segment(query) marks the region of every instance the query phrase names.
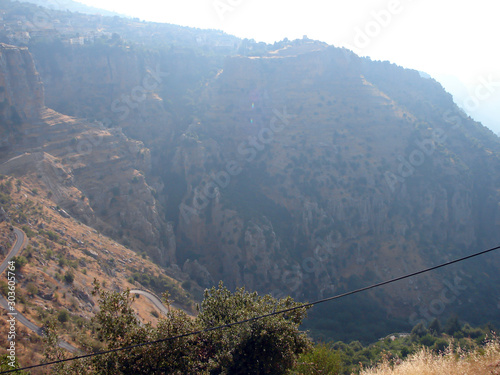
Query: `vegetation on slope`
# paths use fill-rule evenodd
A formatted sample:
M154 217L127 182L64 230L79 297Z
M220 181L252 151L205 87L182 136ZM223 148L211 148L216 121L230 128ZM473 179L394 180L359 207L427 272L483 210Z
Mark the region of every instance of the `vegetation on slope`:
M500 356L498 342L495 338L494 327L487 325L480 328L475 328L467 324L460 323L457 317L450 317L442 327L440 321L436 319L427 327L420 323L416 325L410 333L397 333L380 339L374 343L364 346L358 341L353 341L348 344L341 341L327 343L321 343L315 346L313 350L299 357L299 364L292 374L340 374L344 375L359 374L372 375L372 372L365 372L370 368L376 368L373 373L379 375L386 374L387 369L395 367L424 369L427 365L427 361L435 361L437 367L443 361L450 365L453 356L457 358L473 358L473 362L486 366L494 357L495 349L497 358ZM407 374L424 374L427 372L413 371ZM447 374L454 373L443 371L428 374ZM485 353L490 353L484 357L479 356ZM401 371L393 374L406 374ZM480 374L485 372L469 372ZM411 363L403 366L402 363Z
M14 259L16 263L16 308L29 320L40 327L46 326L55 318L59 331L59 337L75 346L101 348L100 344L84 332L96 310L97 302L91 294L92 282L95 278L100 281L104 288L113 290L138 289L149 290L159 295L168 290L174 305L171 310L181 307L189 311L195 311L193 297L183 289L180 282L170 277L146 257L138 255L72 218L63 217L60 210L50 198L51 194L44 189L37 176L15 178L11 176L0 176L0 252L2 261L16 239L11 230L13 225L23 230L29 240L25 249ZM17 358L22 367L38 363L44 358L41 351L42 338L18 323L17 330ZM140 321L155 324L161 313L146 297L140 296L134 300L133 307ZM0 313L0 346L7 348L8 315L2 307ZM8 291L6 274L0 280L0 293L6 296ZM200 293L192 285L191 290Z
M92 320L94 330L88 333L102 344L102 349L109 350L135 345L179 335L187 335L177 339L87 358L82 360L59 364L53 369L53 374L105 374L271 374L275 375L284 374L293 366L298 355L310 348L310 342L305 333L299 331L299 326L306 313L306 308L300 308L290 312L218 330L208 330L211 328L228 324L300 305L289 297L277 300L268 295L262 296L239 289L232 293L222 284L207 290L198 315L195 319L190 319L183 311L173 311L164 318L160 318L156 328L149 324L141 325L131 307L133 299L128 291L120 293L103 291L96 281L94 292L99 298L100 310ZM48 335L46 356L48 361L64 358L62 351L52 349L58 337L56 332L51 325ZM185 334L203 329L204 332L194 335Z
M299 309L292 312L245 323L220 330L207 331L132 349L89 358L81 361L59 366L55 371L61 374L65 372L79 373L86 369L92 373L135 374L182 374L186 373L209 374L286 374L291 375L324 374L341 375L430 374L434 375L456 373L495 374L498 369L500 354L500 345L490 326L474 328L467 324L461 324L456 317L450 318L443 327L437 319L427 327L419 324L408 334L394 334L365 347L358 340L348 344L341 342L312 344L306 333L299 330L299 324L305 316L305 309ZM94 292L99 295L100 311L92 321L92 328L87 331L99 345L100 350L115 349L157 340L232 323L294 306L301 306L289 297L279 300L267 295L262 297L239 288L234 294L221 284L207 291L197 319L190 319L182 312L173 312L160 320L157 326L139 324L130 306L133 299L128 292L119 293L102 291L96 282ZM46 352L48 360L65 358L61 352L50 350ZM58 338L53 324L48 337ZM49 338L47 348L53 347Z

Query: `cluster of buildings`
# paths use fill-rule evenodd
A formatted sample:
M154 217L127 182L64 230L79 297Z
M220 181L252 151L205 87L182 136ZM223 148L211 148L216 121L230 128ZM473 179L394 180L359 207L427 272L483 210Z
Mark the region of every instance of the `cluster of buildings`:
M0 37L4 42L16 45L28 45L31 40L60 40L63 44L77 45L93 44L97 38L111 38L112 34L104 31L89 31L82 36L75 32L70 20L63 21L58 19L50 19L42 14L33 16L31 20L24 15L6 15L5 11L0 10Z

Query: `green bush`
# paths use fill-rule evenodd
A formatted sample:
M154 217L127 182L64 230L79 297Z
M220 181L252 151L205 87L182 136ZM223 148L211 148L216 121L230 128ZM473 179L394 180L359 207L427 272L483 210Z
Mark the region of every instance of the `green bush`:
M68 311L66 310L61 310L60 312L59 310L58 316L57 318L59 322L64 323L68 321L70 317L70 315Z
M54 241L58 241L59 237L60 236L56 233L52 231L49 230L45 232L45 233L49 239L49 240Z
M31 239L32 238L36 236L36 234L29 226L25 225L20 229L27 235L27 237Z
M25 257L21 255L22 256L16 256L12 258L12 261L14 261L16 271L20 271L28 262L26 258Z
M436 340L433 346L433 350L437 352L444 352L449 345L449 343L446 339L440 338Z
M334 350L326 344L318 344L310 351L303 354L299 357L298 362L292 371L290 371L290 375L304 375L327 374L333 375L340 374L342 369L342 365L340 355Z
M37 294L38 293L38 289L36 285L32 282L29 282L27 285L26 290L29 296L31 296L31 297Z
M20 368L17 358L15 358L15 356L13 361L11 360L13 359L9 358L8 354L4 354L0 356L0 371L13 371L11 370ZM20 375L27 375L29 374L24 371L17 371L13 374ZM14 362L14 367L10 366L12 362Z
M420 343L425 346L429 347L433 346L437 339L433 336L430 334L426 334L426 335L420 338Z
M62 364L52 370L54 374L83 373L100 373L103 369L107 369L106 373L121 374L146 374L159 373L157 369L166 374L240 374L285 375L293 366L298 356L310 348L309 338L297 329L305 316L306 308L300 309L220 330L206 331L198 335L187 335L187 333L241 320L287 308L301 306L290 298L277 300L270 296L262 296L239 289L232 293L222 285L206 291L199 315L194 320L179 310L171 311L166 318L160 318L156 327L141 324L131 306L134 299L129 290L120 293L104 291L96 281L93 295L98 295L99 309L92 321L94 329L94 339L101 341L103 350L113 349L172 336L186 335L175 340L166 341L153 346L139 347L130 351L117 351L105 356L97 356ZM57 324L46 324L46 352L48 361L57 358L57 353L49 349L55 347L59 336L56 331ZM69 318L64 312L59 312L59 321Z
M74 282L74 275L71 271L67 271L64 276L64 279L66 283L71 284Z

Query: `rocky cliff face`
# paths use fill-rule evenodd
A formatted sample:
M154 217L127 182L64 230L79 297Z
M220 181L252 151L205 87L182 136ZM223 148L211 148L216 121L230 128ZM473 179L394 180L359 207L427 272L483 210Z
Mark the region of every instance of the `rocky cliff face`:
M47 45L34 45L32 50L37 66L45 84L47 106L59 112L72 116L100 121L107 127L119 127L128 129L130 135L138 139L147 136L141 129L147 128L156 120L155 127L162 129L168 128L170 117L163 107L162 99L155 94L164 82L167 72L160 70L160 56L149 53L139 53L112 46L89 46L85 47L69 46L55 43Z
M27 48L20 48L0 43L0 83L2 115L8 118L8 111L15 111L21 120L34 119L38 117L44 105L44 95L43 86L40 77L35 68L33 60ZM11 117L16 115L12 112Z
M150 254L160 264L174 263L171 258L175 256L175 244L171 244L172 229L162 218L162 211L155 198L155 189L148 184L145 177L151 170L151 154L142 142L130 139L117 127L108 128L98 121L89 121L63 115L50 109L44 109L43 87L29 50L10 46L1 46L2 62L0 69L0 78L5 89L4 101L11 113L18 113L23 120L16 132L17 136L12 139L7 136L2 139L5 144L2 155L4 163L1 168L4 174L34 174L39 176L54 200L74 217L125 243L134 248ZM4 131L7 135L10 129L7 121ZM161 181L156 185L161 189Z
M63 205L80 218L154 257L159 263L185 273L205 288L222 278L230 287L243 286L263 292L313 299L406 273L499 243L500 144L496 136L458 110L450 97L437 82L421 78L418 73L386 63L370 61L322 44L303 40L279 50L250 57L228 57L223 65L183 50L165 55L110 48L64 47L64 52L44 55L40 49L34 52L50 105L64 113L93 119L89 122L45 110L42 123L32 127L19 143L24 149L35 148L60 174L47 179ZM386 314L404 317L440 292L454 272L407 281L370 297ZM489 304L485 310L496 311L495 298L478 297L475 292L498 280L497 257L486 266L466 269L470 284L466 297L469 305ZM488 278L473 278L484 271Z
M39 115L43 107L44 99L43 85L37 72L36 71L32 57L26 48L20 48L0 43L0 113L2 137L0 147L7 145L15 134L20 134L23 123L29 120L35 120Z
M207 110L187 130L172 159L171 166L186 192L178 201L178 259L194 258L206 267L214 279L222 278L234 286L243 285L263 291L273 291L305 298L313 298L352 287L354 278L380 280L498 243L500 211L498 189L499 141L492 133L460 112L438 83L420 78L419 74L393 65L364 60L338 49L321 47L316 51L295 55L292 46L284 57L277 54L251 58L237 57L228 59L223 69L208 86L200 100ZM409 306L432 295L435 280L431 277L393 289L390 311L407 311Z
M99 121L106 127L121 127L127 136L147 143L149 148L158 148L156 153L160 154L164 148L164 142L172 142L185 124L191 121L193 107L186 111L188 91L197 88L201 79L213 68L214 62L210 59L181 48L174 48L165 51L153 52L143 49L101 44L95 44L87 46L73 46L57 43L35 44L31 49L38 70L44 81L47 107L67 115Z

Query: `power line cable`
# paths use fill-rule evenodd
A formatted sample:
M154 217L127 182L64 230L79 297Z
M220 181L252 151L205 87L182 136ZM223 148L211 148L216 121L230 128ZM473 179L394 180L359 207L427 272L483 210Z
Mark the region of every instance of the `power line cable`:
M78 356L31 366L0 372L0 374L4 374L62 363L112 353L160 343L204 333L227 328L281 314L316 305L345 297L389 284L425 273L486 254L500 249L500 245L493 248L447 262L428 268L402 276L371 285L338 295L329 297L290 308L250 318L240 321L196 331L191 332L179 335L120 348L112 349L105 351Z

